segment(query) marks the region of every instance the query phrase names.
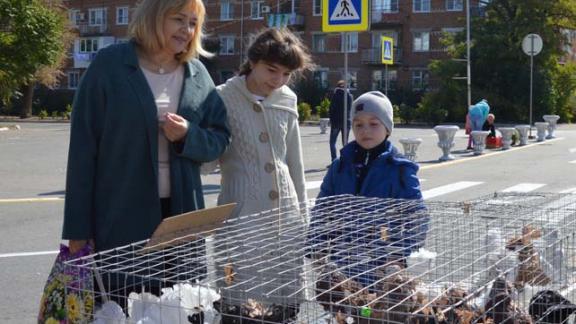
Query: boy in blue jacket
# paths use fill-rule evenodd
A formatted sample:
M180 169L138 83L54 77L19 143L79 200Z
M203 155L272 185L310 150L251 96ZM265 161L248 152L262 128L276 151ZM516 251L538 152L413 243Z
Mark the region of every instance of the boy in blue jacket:
M392 261L398 261L405 266L405 258L423 245L428 227L428 218L422 199L419 181L417 177L418 165L400 155L388 139L394 127L392 105L389 99L379 91L372 91L362 95L353 102L351 114L355 141L349 143L342 149L340 157L333 162L324 178L318 198L346 194L358 196L384 198L410 199L415 201L407 201L404 208L391 207L392 200L376 200L370 210L362 209L340 213L335 217L329 213L313 212L308 245L313 252L329 253L332 261L346 274L366 286L370 286L378 279L375 269L383 266Z

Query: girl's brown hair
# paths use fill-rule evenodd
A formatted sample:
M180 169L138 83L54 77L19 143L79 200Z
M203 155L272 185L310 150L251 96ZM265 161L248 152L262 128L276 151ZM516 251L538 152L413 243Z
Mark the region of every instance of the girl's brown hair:
M202 0L142 0L134 11L134 16L129 26L128 31L129 36L146 49L153 52L157 52L165 46L166 40L164 39L163 28L164 21L168 15L179 12L188 6L197 16L197 23L195 28L193 37L188 46L187 50L177 55L177 59L182 63L199 56L211 57L213 55L202 48L203 29L206 12L205 7Z
M250 63L256 63L262 60L268 63L279 64L293 71L310 70L313 66L312 59L306 47L296 35L286 28L279 29L275 28L268 28L258 33L249 47L247 53L247 60L241 65L239 75L248 75L251 71Z

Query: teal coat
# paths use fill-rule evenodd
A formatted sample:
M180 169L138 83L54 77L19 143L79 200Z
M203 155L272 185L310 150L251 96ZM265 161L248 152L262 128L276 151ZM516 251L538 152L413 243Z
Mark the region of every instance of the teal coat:
M154 98L146 79L139 67L134 42L106 47L100 51L86 72L76 93L73 106L64 213L63 239L95 239L96 250L104 250L149 238L161 220L161 209L158 190L158 133L157 110ZM230 135L226 125L226 110L205 67L196 59L186 64L182 91L177 113L189 121L189 129L183 145L172 144L170 154L172 215L204 208L203 194L199 168L202 162L214 161L223 153L229 142Z

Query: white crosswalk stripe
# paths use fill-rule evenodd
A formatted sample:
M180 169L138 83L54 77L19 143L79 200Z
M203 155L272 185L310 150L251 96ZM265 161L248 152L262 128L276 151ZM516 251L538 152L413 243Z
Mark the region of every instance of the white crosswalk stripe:
M564 190L560 191L560 193L569 193L576 194L576 187L572 188L571 188Z
M461 182L457 182L450 184L446 185L423 191L422 194L424 199L430 199L442 195L469 188L483 183L484 182L463 181L459 181Z
M320 188L322 181L307 181L305 185L305 187L308 191L309 190Z
M516 185L502 190L502 192L528 192L533 191L546 185L547 184L529 183L521 183Z

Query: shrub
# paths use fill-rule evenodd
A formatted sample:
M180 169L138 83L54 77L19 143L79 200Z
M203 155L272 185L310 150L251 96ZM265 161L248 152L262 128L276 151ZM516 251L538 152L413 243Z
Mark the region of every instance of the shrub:
M53 119L57 119L59 115L58 111L54 110L56 111L52 111L51 116Z
M415 120L416 116L416 109L413 107L403 103L399 106L397 116L399 117L402 123L407 124Z
M311 115L311 107L308 103L304 102L302 102L298 104L298 109L299 121L302 122L309 119Z
M38 117L42 120L48 117L48 112L46 110L42 109L38 114Z
M320 105L316 107L317 112L320 118L327 118L329 117L330 101L328 98L324 98L320 103Z
M71 104L67 104L65 108L65 112L64 110L63 115L64 118L69 120L71 118L72 106Z

